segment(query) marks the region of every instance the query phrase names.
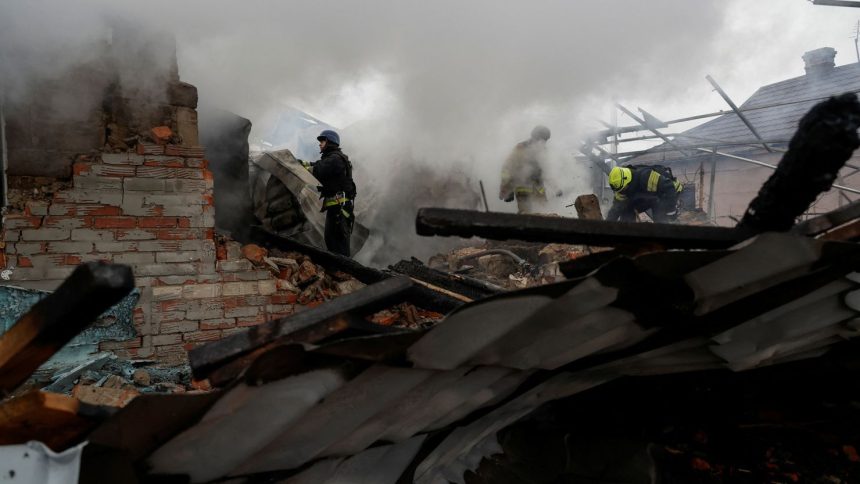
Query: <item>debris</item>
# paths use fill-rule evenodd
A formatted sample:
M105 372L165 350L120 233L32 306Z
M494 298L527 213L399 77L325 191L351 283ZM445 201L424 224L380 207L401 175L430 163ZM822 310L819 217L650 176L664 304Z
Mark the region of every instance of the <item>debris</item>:
M150 386L151 382L151 377L148 371L141 369L136 369L132 375L132 380L136 385L145 387Z
M409 303L401 303L391 308L380 311L368 317L370 322L384 326L393 326L412 329L417 329L429 327L442 320L444 315L430 311L420 309Z
M0 393L9 392L22 383L43 363L73 337L105 311L131 292L134 287L134 280L131 270L128 266L110 264L102 262L90 262L77 267L56 291L35 304L16 324L0 337Z
M262 264L265 257L267 256L268 252L267 250L255 244L249 244L242 246L241 251L243 256L252 262L256 264Z
M140 394L137 390L125 388L109 387L100 387L93 385L76 385L72 391L72 396L81 402L92 405L114 407L123 407Z
M151 129L150 133L153 140L159 145L165 145L169 143L173 134L172 130L166 126L159 126Z

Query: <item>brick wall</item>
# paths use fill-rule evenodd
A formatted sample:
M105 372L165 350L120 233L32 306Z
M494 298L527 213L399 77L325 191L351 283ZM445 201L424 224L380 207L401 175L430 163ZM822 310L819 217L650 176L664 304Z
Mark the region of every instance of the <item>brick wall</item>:
M126 342L103 342L100 347L124 357L155 358L166 364L181 363L190 347L293 312L296 296L277 292L276 280L268 271L256 269L242 254L238 244L230 243L222 250L217 251L214 230L213 182L200 148L148 145L138 153L105 154L78 158L73 167L72 188L54 193L50 200L28 201L24 212L7 215L4 220L2 266L13 269L9 285L52 290L83 261L104 260L131 265L143 295L135 314L135 324L140 336Z

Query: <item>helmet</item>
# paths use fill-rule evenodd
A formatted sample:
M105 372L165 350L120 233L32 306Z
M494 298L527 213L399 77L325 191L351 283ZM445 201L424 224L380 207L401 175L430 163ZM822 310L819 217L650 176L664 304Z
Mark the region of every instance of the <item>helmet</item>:
M335 131L331 130L323 130L317 138L318 141L326 140L330 143L339 145L340 143L339 135Z
M532 130L531 135L531 140L538 140L538 139L546 141L550 138L550 130L546 126L538 125Z
M630 168L622 167L613 167L609 174L609 184L613 191L620 191L627 187L632 179L632 171Z

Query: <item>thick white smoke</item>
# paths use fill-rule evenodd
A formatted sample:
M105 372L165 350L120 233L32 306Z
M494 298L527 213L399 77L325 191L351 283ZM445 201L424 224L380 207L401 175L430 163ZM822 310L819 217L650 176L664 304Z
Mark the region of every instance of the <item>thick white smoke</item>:
M91 46L117 28L140 28L176 37L181 77L199 88L201 103L232 110L262 127L266 118L288 103L345 130L343 147L361 166L365 183L375 186L375 199L397 207L410 192L391 171L404 163L419 164L441 174L458 170L473 180L483 179L492 210L513 210L497 198L500 165L514 144L525 138L536 123L551 127L551 190L565 190L559 209L588 187L582 170L571 157L585 128L597 127L595 118L606 118L611 97L647 108L666 107L657 115L691 114L681 109L708 101L709 107L722 108L702 78L711 72L740 98L756 87L800 68L799 56L832 38L844 43L836 48L844 54L851 19L845 17L844 35L827 37L839 12L800 0L735 1L709 0L525 0L510 2L487 0L368 0L349 2L330 0L237 2L222 0L119 2L104 0L32 0L0 4L0 77L8 96L16 96L34 76L61 76L70 67L97 54ZM412 232L412 226L386 228L392 231ZM129 60L145 64L147 58L131 56Z

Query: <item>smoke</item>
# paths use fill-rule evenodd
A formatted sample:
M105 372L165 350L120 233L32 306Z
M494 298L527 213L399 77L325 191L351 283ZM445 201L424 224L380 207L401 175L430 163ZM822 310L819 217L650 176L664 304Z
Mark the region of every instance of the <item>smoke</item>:
M605 118L611 98L677 108L709 98L710 90L702 80L705 73L724 73L753 44L761 56L804 29L817 36L826 28L810 29L803 19L820 23L821 8L810 14L807 2L767 1L756 7L756 16L744 17L750 2L709 0L582 0L462 1L446 0L280 1L232 2L228 1L137 2L33 0L0 6L0 78L9 96L17 95L34 76L62 76L64 71L99 54L92 47L120 29L140 28L176 38L181 78L197 86L202 104L218 106L251 119L256 129L265 129L265 120L289 104L342 129L343 148L356 163L360 197L370 197L380 210L412 210L411 177L452 176L484 182L491 210L513 211L513 205L498 201L499 167L515 143L526 138L535 123L551 127L549 191L563 190L563 198L553 200L558 213L571 214L563 206L588 189L586 169L573 163L572 155L584 130L596 127L595 118ZM792 14L792 26L762 39L761 32L774 27L769 17L783 19ZM731 72L726 81L745 80L744 89L774 80ZM161 61L130 52L126 58L142 67ZM412 234L415 229L400 222L383 228L390 233ZM473 197L450 193L440 205L473 201ZM385 262L406 255L404 247L386 254ZM757 43L736 26L748 23ZM800 51L778 56L799 58Z

